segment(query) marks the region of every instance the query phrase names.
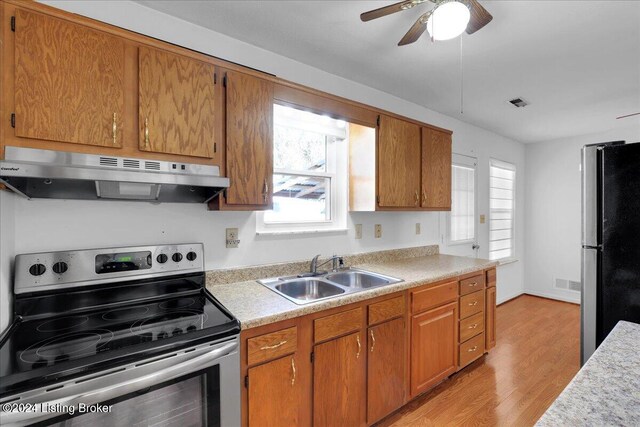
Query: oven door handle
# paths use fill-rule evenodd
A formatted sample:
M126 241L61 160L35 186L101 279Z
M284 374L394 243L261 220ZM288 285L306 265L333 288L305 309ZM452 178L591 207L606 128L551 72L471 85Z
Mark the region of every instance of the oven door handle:
M88 405L108 401L114 398L173 379L190 372L206 366L213 360L220 358L239 347L235 339L234 341L188 360L160 370L156 372L104 387L88 392L70 395L46 402L29 402L29 404L39 408L47 407L52 408L58 406L69 407L84 403ZM65 413L49 412L42 412L38 411L31 412L5 411L0 412L0 418L3 426L19 425L36 421L39 417L45 419ZM111 376L107 375L95 379L97 387L100 387L100 382L108 382ZM116 371L115 374L121 374L127 371ZM3 409L13 404L3 404ZM19 405L19 400L14 404ZM150 361L149 365L154 364ZM162 361L167 359L158 359Z

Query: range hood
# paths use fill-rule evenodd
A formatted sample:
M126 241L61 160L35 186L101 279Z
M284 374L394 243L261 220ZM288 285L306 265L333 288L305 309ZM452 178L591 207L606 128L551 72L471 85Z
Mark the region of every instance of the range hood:
M207 202L229 186L229 178L219 177L219 168L214 166L75 153L7 146L5 150L5 159L0 161L0 183L4 184L11 190L27 198L81 199L90 200L127 200L157 202L201 203Z

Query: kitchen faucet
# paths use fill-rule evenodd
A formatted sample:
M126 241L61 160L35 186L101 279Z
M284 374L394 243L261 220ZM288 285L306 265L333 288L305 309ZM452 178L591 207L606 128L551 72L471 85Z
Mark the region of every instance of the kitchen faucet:
M321 254L319 254L312 258L310 265L310 274L314 275L318 274L317 268L328 263L328 262L332 262L332 271L336 271L344 265L344 259L340 256L334 255L330 258L318 265L318 260Z

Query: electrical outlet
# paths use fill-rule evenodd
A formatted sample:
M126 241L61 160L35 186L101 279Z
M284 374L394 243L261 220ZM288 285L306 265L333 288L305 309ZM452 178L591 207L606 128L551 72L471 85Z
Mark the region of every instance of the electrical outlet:
M382 225L380 224L375 224L374 233L375 238L381 238L382 236Z
M238 237L238 228L227 228L226 231L226 247L229 248L237 248L240 242L239 238Z
M486 222L486 218L484 214L481 214L479 220L480 224L484 224Z
M355 224L355 239L362 239L362 224Z
M421 223L416 223L415 226L415 233L416 235L420 235L421 233Z

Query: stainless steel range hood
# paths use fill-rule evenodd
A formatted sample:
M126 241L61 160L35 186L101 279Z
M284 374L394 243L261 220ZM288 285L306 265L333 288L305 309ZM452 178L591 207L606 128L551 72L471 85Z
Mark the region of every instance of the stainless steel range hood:
M94 200L98 199L147 201L156 202L205 203L229 186L229 178L219 177L219 168L214 166L75 153L15 147L5 147L5 160L0 160L0 182L15 192L27 198L83 199Z

